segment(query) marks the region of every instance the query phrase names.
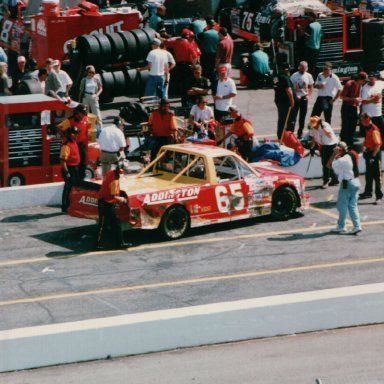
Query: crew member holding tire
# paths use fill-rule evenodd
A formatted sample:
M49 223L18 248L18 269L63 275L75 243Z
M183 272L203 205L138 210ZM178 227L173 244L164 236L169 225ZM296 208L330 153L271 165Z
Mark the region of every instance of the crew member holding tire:
M99 97L103 90L102 84L100 79L98 75L96 75L96 71L94 65L88 65L85 70L87 75L81 79L80 85L79 96L79 101L86 105L89 109L90 112L96 115L97 133L97 138L101 132L102 126L102 118L99 103Z
M115 204L127 205L127 199L120 194L120 174L121 170L117 162L115 168L116 169L109 170L103 180L99 194L99 200L98 204L99 214L99 222L96 243L96 249L104 249L104 243L108 229L109 230L113 248L127 248L133 245L124 241L122 228L120 220L117 215L115 207Z
M60 153L60 159L62 171L62 175L64 180L64 186L62 196L62 212L67 212L70 204L70 193L73 185L79 181L79 173L80 155L78 145L76 141L76 135L80 132L78 128L72 126L66 130L66 140L63 142Z

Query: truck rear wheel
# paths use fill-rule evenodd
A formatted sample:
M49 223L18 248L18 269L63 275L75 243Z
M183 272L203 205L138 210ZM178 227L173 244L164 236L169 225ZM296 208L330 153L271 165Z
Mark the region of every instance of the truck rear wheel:
M161 233L165 238L169 240L173 240L181 238L188 230L190 226L190 217L188 213L185 208L179 205L174 205L167 209L162 218L159 228Z
M286 220L295 213L298 206L298 202L296 194L294 190L290 187L286 186L282 186L276 190L273 194L272 199L272 217L278 220Z

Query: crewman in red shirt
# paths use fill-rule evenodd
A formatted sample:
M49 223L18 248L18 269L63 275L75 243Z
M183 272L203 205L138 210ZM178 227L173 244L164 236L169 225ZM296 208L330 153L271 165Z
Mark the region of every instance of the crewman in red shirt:
M79 173L80 155L78 145L76 141L76 137L79 133L79 129L72 126L65 131L66 138L62 145L60 153L60 159L62 171L62 175L65 182L62 195L62 212L66 212L70 204L70 193L73 185L79 181Z
M171 144L177 142L177 135L178 131L176 119L173 113L170 109L170 103L168 100L162 99L159 104L159 108L153 111L150 116L148 121L148 125L152 135L150 143L151 151L151 161L155 159L160 148L164 145Z
M89 127L88 116L87 117L88 112L87 107L83 104L78 104L73 111L73 115L69 118L65 120L58 124L58 128L61 132L65 132L68 128L72 126L76 127L79 131L76 139L78 146L80 154L79 177L81 180L84 179L87 159L88 139L88 131Z
M120 188L120 176L121 170L117 162L114 169L109 170L103 180L99 194L99 222L96 243L96 249L104 249L103 245L104 245L105 236L109 228L110 231L110 239L112 239L112 244L113 248L127 248L133 245L124 241L121 223L116 213L115 205L118 204L127 205L127 199L121 195Z
M229 132L226 134L225 138L226 138L233 134L237 137L236 140L236 146L238 152L245 161L250 161L252 152L253 144L253 140L254 130L251 121L242 116L239 111L237 106L231 105L229 108L230 117L234 119L234 120Z
M382 140L379 128L372 123L371 116L366 113L361 113L361 123L365 128L366 136L365 136L363 157L365 158L366 168L365 181L366 181L364 193L360 194L359 200L370 198L372 197L373 187L373 180L375 183L375 191L376 199L375 204L377 205L381 204L383 198L382 185L381 147L382 145Z
M182 32L181 37L168 39L165 43L168 50L170 50L174 57L176 64L176 66L172 72L173 76L173 84L175 85L177 94L181 96L185 91L185 84L189 81L192 76L192 66L196 64L198 58L196 48L189 40L190 31L185 28Z

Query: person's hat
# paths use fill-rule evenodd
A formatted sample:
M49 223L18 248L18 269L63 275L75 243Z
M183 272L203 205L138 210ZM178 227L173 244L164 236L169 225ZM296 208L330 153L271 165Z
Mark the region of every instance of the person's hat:
M191 30L187 28L183 28L181 32L181 36L186 37L193 37L194 35L193 31L191 31Z
M239 112L239 110L237 106L235 105L230 105L228 109L229 112Z
M67 133L70 134L75 134L80 133L80 131L77 127L73 126L72 126L68 128Z
M344 151L348 151L348 147L347 143L343 142L345 141L340 141L338 145L338 147L344 150Z
M368 76L369 75L365 72L361 71L362 72L359 72L357 76L357 80L367 80Z
M309 122L309 126L312 128L317 126L320 121L321 120L319 116L311 116Z
M60 66L60 61L58 60L54 60L53 62L53 66Z
M161 44L161 40L157 38L155 38L153 39L151 44L153 45L160 46Z
M19 63L26 63L26 58L23 56L18 56L17 61Z
M226 74L228 70L226 66L219 66L218 71L219 74Z
M380 77L380 73L378 72L369 72L368 77L380 78L378 77Z
M79 103L74 109L73 111L76 113L77 112L81 113L85 115L88 113L88 110L86 105Z
M281 69L286 70L290 70L291 68L289 63L287 62L283 62L280 66Z
M170 103L171 102L167 99L161 99L159 105L169 105Z

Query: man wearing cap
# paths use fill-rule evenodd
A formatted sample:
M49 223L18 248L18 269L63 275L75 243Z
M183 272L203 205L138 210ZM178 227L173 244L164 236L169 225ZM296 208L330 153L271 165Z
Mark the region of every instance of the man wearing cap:
M73 84L73 82L67 72L61 69L61 64L60 60L54 60L53 65L53 70L56 72L61 85L58 91L57 90L57 95L62 98L67 97L69 97L69 92Z
M118 163L116 163L114 169L108 171L103 180L99 194L99 201L98 205L99 213L98 229L97 233L96 244L96 249L104 249L104 244L106 237L108 231L109 233L108 239L111 239L113 249L114 248L127 248L133 245L130 243L126 243L124 240L122 228L120 220L116 212L116 204L127 205L127 198L121 195L120 188L120 175L121 171Z
M365 191L360 195L359 199L366 199L372 197L373 187L373 182L375 182L376 205L381 204L383 197L382 180L382 176L381 153L380 149L383 143L379 129L373 122L369 114L363 112L360 119L361 123L365 130L365 136L363 157L364 157L366 166L365 181Z
M323 183L322 188L325 189L329 186L338 185L339 183L338 179L332 168L333 167L328 167L328 163L337 144L338 140L332 128L329 123L322 121L320 117L316 116L312 116L309 121L310 131L310 135L312 139L311 144L311 154L314 152L316 144L321 147L321 157L323 172Z
M111 169L112 165L116 163L122 157L122 152L126 146L126 139L122 130L124 126L123 122L119 116L114 119L114 124L104 127L99 136L97 140L99 144L101 151L100 159L101 165L101 169L103 178L106 176L107 172Z
M219 79L216 91L213 97L215 105L214 110L216 120L220 121L224 118L228 116L228 111L229 107L232 103L233 98L237 95L237 91L236 86L234 80L227 76L227 68L224 66L220 66L218 69Z
M61 87L61 83L57 74L53 69L53 65L54 61L51 57L46 60L46 68L48 72L48 76L45 82L45 94L52 97L59 98L60 98L57 93Z
M162 99L159 104L159 108L153 111L152 112L149 118L148 123L149 128L152 135L150 144L151 150L151 161L155 159L160 149L163 145L171 144L177 142L177 124L176 119L173 113L170 109L170 104L168 100Z
M378 127L380 131L382 140L384 140L384 121L382 115L382 92L384 88L384 81L378 80L379 74L377 73L373 72L369 74L367 83L363 86L361 90L362 106L362 112L369 114L374 125Z
M175 66L173 65L169 65L169 61L168 56L166 50L160 49L161 39L155 38L152 42L152 50L148 54L146 59L147 61L147 65L141 68L136 69L140 71L147 69L149 70L148 80L147 81L144 96L158 96L163 97L165 84L169 79L169 74L170 70Z
M311 73L316 73L316 68L317 60L320 49L322 30L321 24L316 20L316 15L314 12L310 12L308 16L309 23L307 28L304 34L305 40L305 56L308 63L309 71Z
M186 85L192 76L191 67L197 63L198 57L197 53L194 47L188 39L191 33L193 37L193 32L185 28L182 32L181 37L177 38L170 38L165 41L165 45L168 49L172 51L176 64L176 66L173 72L173 78L175 86L176 91L178 95L183 96L186 92Z
M278 111L277 132L277 136L280 140L282 136L286 124L286 130L290 131L294 131L294 125L295 119L294 112L294 108L296 97L294 87L289 75L290 67L288 63L282 63L279 69L280 72L276 82L274 84L274 88L275 94L274 101Z
M239 111L237 105L231 105L229 108L230 117L235 120L231 126L230 131L226 134L225 139L232 134L236 136L236 146L240 155L244 160L248 161L252 160L251 159L253 144L253 140L254 130L251 121L242 116Z
M254 43L252 47L253 52L249 55L250 67L248 70L248 74L246 74L250 82L254 84L257 88L261 88L266 85L266 81L270 74L269 56L262 48L261 43Z
M324 113L324 118L327 123L331 124L331 122L333 107L334 102L338 99L342 89L342 85L337 75L332 73L332 63L328 62L324 62L323 72L319 73L315 82L315 86L318 90L318 95L312 110L311 116L321 116L322 113Z
M358 155L353 151L349 151L348 146L345 142L340 142L335 148L328 162L328 167L332 167L338 176L340 184L337 200L337 208L339 215L337 225L331 232L336 233L346 233L346 221L347 213L349 213L353 226L352 230L347 233L355 235L362 231L357 203L360 186L358 164Z
M357 123L358 119L358 107L362 100L360 96L361 88L364 84L367 79L367 73L361 71L357 76L356 80L350 80L345 84L341 93L340 92L340 97L342 101L341 114L341 124L340 140L346 142L349 147L353 146L353 141Z
M70 204L70 193L73 185L79 181L79 173L80 155L78 146L76 141L76 137L79 132L78 128L71 126L65 132L65 136L66 138L63 142L60 153L60 159L62 175L65 182L62 195L62 212L66 212Z
M81 180L85 177L86 162L88 143L88 128L89 130L88 112L87 107L83 104L78 104L73 111L73 115L67 119L64 120L56 126L59 130L59 131L65 134L70 127L75 127L78 129L78 133L76 136L76 143L77 141L80 157L80 161L78 167L79 168L78 175Z

